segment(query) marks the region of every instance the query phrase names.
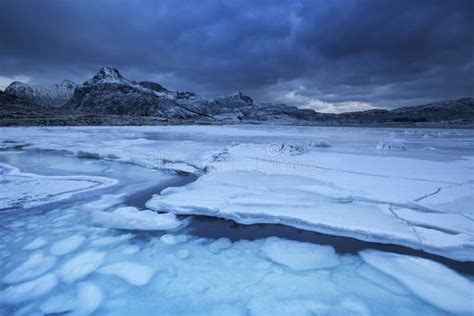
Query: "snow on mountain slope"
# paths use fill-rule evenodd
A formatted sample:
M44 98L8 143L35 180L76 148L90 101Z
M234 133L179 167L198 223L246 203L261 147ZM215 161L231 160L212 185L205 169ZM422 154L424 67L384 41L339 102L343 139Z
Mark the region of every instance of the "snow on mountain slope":
M142 85L134 81L124 78L117 69L110 67L102 67L96 75L77 88L72 97L64 107L68 109L85 113L89 113L107 115L124 115L153 116L165 119L173 118L184 120L194 118L201 118L200 115L177 104L174 99L169 97L162 92L156 92L148 87L156 87L149 84Z
M103 116L133 116L145 124L148 120L142 117L160 118L158 121L169 120L187 122L247 123L303 124L352 125L393 124L418 124L434 122L441 124L451 124L468 125L474 123L474 98L466 98L411 107L406 107L389 111L380 109L336 114L321 113L284 104L274 104L266 102L256 102L249 96L239 91L233 94L207 99L193 92L168 90L158 83L147 81L138 82L125 78L115 67L103 67L91 78L79 86L67 80L55 85L32 85L14 81L7 89L5 93L21 98L30 103L45 106L59 107L66 104L65 110L77 114L91 114ZM17 116L13 111L12 116Z
M63 80L62 82L50 85L36 85L28 84L17 81L13 82L5 89L5 93L22 99L33 104L48 107L60 107L67 103L72 96L75 89L78 85L70 80Z

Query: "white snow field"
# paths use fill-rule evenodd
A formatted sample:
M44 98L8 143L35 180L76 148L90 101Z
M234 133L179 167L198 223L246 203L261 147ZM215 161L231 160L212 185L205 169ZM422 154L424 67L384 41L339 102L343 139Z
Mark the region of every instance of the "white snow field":
M0 315L333 315L474 315L474 185L474 131L449 129L395 129L264 126L165 126L155 127L0 128ZM283 224L293 233L283 236L274 224ZM267 233L253 235L248 226ZM306 239L309 234L322 242ZM231 224L225 218L247 226Z

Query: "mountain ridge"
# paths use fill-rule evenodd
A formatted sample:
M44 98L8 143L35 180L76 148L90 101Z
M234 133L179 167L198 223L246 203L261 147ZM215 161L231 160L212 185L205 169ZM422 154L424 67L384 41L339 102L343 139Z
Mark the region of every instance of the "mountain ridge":
M22 101L22 109L27 109L29 104L32 112L36 111L43 115L48 105L57 108L60 115L67 113L82 116L119 117L132 117L134 122L140 122L140 117L144 124L149 121L181 123L226 124L248 123L252 124L271 123L279 124L346 125L373 125L430 124L434 123L452 125L474 125L474 98L463 98L389 110L379 109L334 114L317 112L309 109L300 109L292 105L256 102L249 96L239 91L232 94L208 99L190 91L172 91L158 83L147 81L135 81L125 78L116 67L102 67L96 74L80 85L68 80L52 85L31 85L15 81L8 86L4 94ZM0 103L3 108L3 112L8 111L8 101L4 96Z

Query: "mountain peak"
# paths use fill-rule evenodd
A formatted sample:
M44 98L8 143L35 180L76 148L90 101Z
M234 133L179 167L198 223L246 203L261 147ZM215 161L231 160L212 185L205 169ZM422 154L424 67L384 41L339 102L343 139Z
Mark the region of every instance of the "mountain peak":
M70 89L73 89L78 86L77 85L76 83L70 80L66 79L62 81L59 84L59 86Z
M122 82L126 79L120 74L119 70L113 67L102 67L93 78L85 82L84 85L94 84L99 83L118 83Z
M15 86L26 85L26 84L20 81L14 81L10 83L9 87Z
M241 91L238 91L230 95L231 98L243 100L245 102L249 104L253 104L254 103L252 98L248 96L243 94Z

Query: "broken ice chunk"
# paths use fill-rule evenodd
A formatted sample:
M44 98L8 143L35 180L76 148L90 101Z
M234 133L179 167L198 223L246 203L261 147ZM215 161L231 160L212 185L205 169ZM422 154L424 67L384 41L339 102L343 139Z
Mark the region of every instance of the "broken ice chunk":
M78 280L86 276L96 270L102 263L104 258L104 254L99 252L93 251L86 251L70 259L64 263L57 273L61 280L67 283L73 283Z
M170 245L174 245L178 243L178 242L175 236L171 234L166 234L160 237L160 241L161 241L166 244Z
M376 147L377 150L392 151L405 151L407 150L406 146L402 142L396 141L380 141Z
M60 256L71 252L79 248L84 241L85 237L81 235L73 235L57 242L51 247L50 252L55 255Z
M20 265L10 272L3 277L3 282L8 284L20 282L28 280L39 276L50 270L54 266L56 259L52 256L44 256L44 252L40 251L30 256L30 257L27 261Z
M24 250L34 250L42 247L47 244L47 242L44 238L40 237L38 237L28 244L23 247Z
M115 275L123 279L131 285L140 286L147 284L153 276L154 272L150 267L138 263L127 261L120 262L111 264L104 267L99 270L100 273L109 274Z
M58 283L56 276L52 272L34 280L8 287L0 292L0 303L5 304L15 304L30 300L44 295L51 291Z
M334 267L340 263L339 259L335 252L334 248L330 246L323 246L309 243L293 241L272 237L267 239L262 247L262 252L273 261L286 266L294 270L305 270L327 268Z
M226 238L221 238L213 242L209 245L209 250L214 253L218 253L222 250L230 248L232 244L230 240Z
M113 244L130 239L134 236L131 234L122 234L124 235L112 236L108 236L95 239L90 243L90 246L94 247L107 246Z
M474 284L473 282L441 264L424 258L372 250L364 250L359 253L362 259L371 266L387 274L396 279L404 285L413 293L425 301L441 309L451 313L467 314L471 314L474 309L474 301L472 300L474 292Z
M92 283L88 282L82 282L78 284L77 307L74 311L73 315L88 315L94 312L100 305L102 301L102 297L103 297L101 289L96 285Z
M40 306L40 310L45 314L55 314L66 313L72 310L76 307L76 300L73 296L65 294L60 294L50 298Z
M318 140L320 141L309 141L307 142L307 146L314 147L324 148L328 148L332 146L327 142L322 140Z
M137 230L166 230L176 228L183 225L184 223L178 220L174 214L170 213L159 214L159 213L148 210L143 210L141 211L134 207L121 207L112 212L106 212L96 211L92 213L92 221L94 224L106 227L118 229Z
M176 253L176 257L180 259L184 259L188 258L190 254L189 250L185 249L181 249Z

